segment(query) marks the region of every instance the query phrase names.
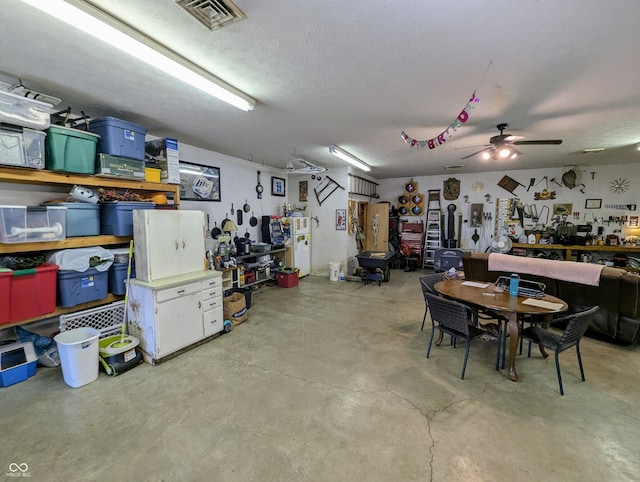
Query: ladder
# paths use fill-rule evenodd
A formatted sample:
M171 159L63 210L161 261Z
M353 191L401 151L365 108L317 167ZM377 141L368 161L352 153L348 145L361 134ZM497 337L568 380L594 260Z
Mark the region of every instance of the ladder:
M434 266L435 252L441 247L442 219L440 201L440 190L428 190L428 195L425 242L422 267Z

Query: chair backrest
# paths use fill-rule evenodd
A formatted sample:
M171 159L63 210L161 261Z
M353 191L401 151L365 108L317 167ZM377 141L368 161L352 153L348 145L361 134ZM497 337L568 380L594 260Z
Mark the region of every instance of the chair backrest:
M434 295L430 293L425 293L425 299L430 310L431 319L444 327L450 328L466 335L469 335L469 317L472 311L469 307L461 303Z
M439 273L435 273L420 277L420 282L423 294L425 297L425 303L427 300L425 294L429 293L437 296L438 294L434 287L436 283L443 280L443 275Z
M568 321L567 325L558 343L558 351L562 351L575 345L576 345L585 333L592 320L591 316L597 311L599 310L599 306L594 306L586 310L568 315L554 320L554 323L561 321Z

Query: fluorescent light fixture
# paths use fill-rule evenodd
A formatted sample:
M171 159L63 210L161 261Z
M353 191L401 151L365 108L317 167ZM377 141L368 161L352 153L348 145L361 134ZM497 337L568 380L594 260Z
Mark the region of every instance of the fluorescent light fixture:
M179 80L242 110L249 111L254 110L256 101L242 92L203 69L125 24L119 21L97 8L83 1L75 0L22 0L26 3L93 36L158 69L171 75Z
M371 171L371 168L363 162L354 156L334 145L329 145L329 152L337 157L354 166L362 170L367 172Z

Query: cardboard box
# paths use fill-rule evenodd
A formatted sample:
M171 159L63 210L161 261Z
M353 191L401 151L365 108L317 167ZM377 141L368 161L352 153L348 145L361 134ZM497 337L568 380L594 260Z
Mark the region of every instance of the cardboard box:
M145 142L145 148L146 154L150 156L157 161L161 168L161 182L175 184L180 184L178 141L174 138L165 138Z

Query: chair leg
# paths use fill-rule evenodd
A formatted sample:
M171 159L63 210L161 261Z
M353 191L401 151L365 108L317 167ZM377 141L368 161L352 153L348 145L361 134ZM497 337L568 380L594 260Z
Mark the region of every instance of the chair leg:
M425 310L423 318L421 327L421 331L423 331L425 323L427 313L428 309L429 308L425 308Z
M557 350L555 353L555 359L557 374L560 391L560 395L564 395L561 373L559 362L559 353Z
M429 343L427 352L426 357L427 358L429 358L433 339L434 337L434 333L436 330L435 323L432 327Z
M581 378L583 382L585 381L585 377L584 373L583 366L581 358L581 355L579 347L579 340L578 343L576 345L576 350L579 363L580 372L581 374Z
M471 339L467 339L465 344L466 346L464 359L462 369L461 376L462 381L464 378L466 367L469 351L470 343Z
M500 356L501 352L502 336L502 324L500 320L498 320L498 332L497 347L496 364L495 369L498 370L500 369Z
M506 354L506 347L508 330L507 329L507 321L504 321L503 330L502 346L501 353L502 353L501 368L503 369L505 368Z

